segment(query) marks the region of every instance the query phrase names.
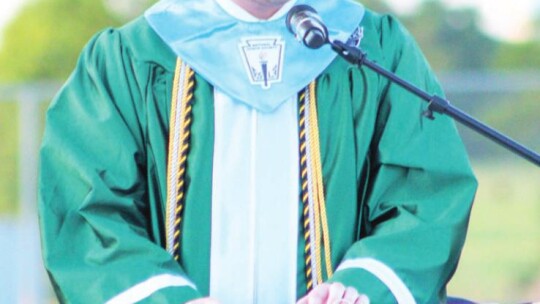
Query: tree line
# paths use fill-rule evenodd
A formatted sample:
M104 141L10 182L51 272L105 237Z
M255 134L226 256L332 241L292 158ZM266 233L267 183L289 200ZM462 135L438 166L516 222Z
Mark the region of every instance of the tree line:
M140 13L155 0L110 0L106 1L84 0L37 0L24 7L16 19L6 28L0 54L0 81L9 82L48 79L65 79L72 69L83 46L93 34L106 27L120 25ZM540 67L540 41L534 40L517 44L495 40L482 32L479 26L479 13L471 8L449 10L441 1L425 1L413 15L399 16L402 21L417 40L433 67L437 71L466 70L513 69L530 69ZM363 5L376 11L394 13L389 7L379 0L362 0Z
M94 33L107 27L118 26L139 15L157 0L36 0L28 4L5 30L3 43L0 48L0 82L7 83L35 81L44 79L62 81L67 78L75 65L81 50ZM472 8L449 9L441 1L425 0L413 14L398 16L417 40L428 60L437 73L445 71L487 71L538 70L540 66L540 40L536 39L520 43L513 43L497 40L487 35L481 30L479 13ZM462 99L484 100L487 102L466 106L482 119L486 119L497 127L503 130L511 130L510 135L515 136L536 148L540 148L540 129L537 125L540 102L536 98L537 92L526 92L509 98L521 101L517 108L513 103L503 102L509 96L466 96ZM377 12L396 14L382 0L360 0L367 7ZM496 107L488 106L487 101L501 101ZM540 32L540 19L535 24Z

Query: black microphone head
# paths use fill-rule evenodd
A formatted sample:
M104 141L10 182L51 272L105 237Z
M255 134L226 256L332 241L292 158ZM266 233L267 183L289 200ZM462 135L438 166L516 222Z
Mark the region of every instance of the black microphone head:
M298 24L299 20L301 17L305 17L308 13L312 13L317 14L317 11L309 5L302 4L300 5L296 5L291 8L287 14L286 19L286 23L287 27L292 34L296 35L296 27Z
M295 5L288 13L286 19L286 24L288 29L292 33L305 45L310 48L316 49L328 42L328 32L326 27L315 9L307 5Z

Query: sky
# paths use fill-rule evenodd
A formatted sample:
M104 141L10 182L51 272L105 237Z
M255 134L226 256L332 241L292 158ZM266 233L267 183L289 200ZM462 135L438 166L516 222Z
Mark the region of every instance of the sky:
M26 0L0 0L0 39L2 36L2 34L5 27L16 15L18 11L22 8L24 4L29 2Z
M439 0L444 2L451 7L464 7L468 6L477 8L481 13L483 29L489 34L502 40L517 41L523 40L527 38L532 34L527 25L535 10L540 11L540 0ZM0 0L0 36L6 24L15 16L22 6L33 0ZM410 11L423 0L384 0L398 10L405 12Z

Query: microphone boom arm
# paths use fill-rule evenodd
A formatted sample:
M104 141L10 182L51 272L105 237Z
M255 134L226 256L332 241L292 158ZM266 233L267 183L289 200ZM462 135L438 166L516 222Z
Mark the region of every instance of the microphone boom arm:
M332 42L328 41L334 51L349 62L360 67L365 66L427 102L429 103L427 110L424 112L424 116L432 120L435 119L433 112L447 115L464 125L488 138L529 161L540 167L540 155L531 150L507 136L481 122L454 106L447 100L436 95L432 95L410 83L372 61L367 58L367 54L360 49L356 47L348 45L340 41L336 40Z

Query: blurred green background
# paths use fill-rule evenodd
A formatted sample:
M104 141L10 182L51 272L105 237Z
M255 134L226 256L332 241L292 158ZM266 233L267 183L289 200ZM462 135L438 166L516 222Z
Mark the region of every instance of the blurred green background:
M405 13L381 0L360 1L374 10L398 15L415 37L441 80L450 100L459 107L523 143L536 151L540 151L540 35L532 35L529 39L510 42L487 35L480 26L480 13L472 8L451 9L440 1L424 1L414 9ZM470 230L460 265L449 287L449 294L461 296L481 301L516 303L540 299L540 170L469 130L460 127L460 131L468 148L480 185L471 220ZM0 224L22 217L21 194L26 192L21 184L20 169L31 159L20 159L24 148L21 144L21 126L25 125L20 110L20 92L27 91L40 96L40 87L55 88L66 79L73 68L82 47L95 32L109 26L118 26L135 17L155 1L145 0L34 0L27 3L4 29L0 46L0 203ZM47 93L43 93L35 119L39 139L45 110L50 99ZM529 23L533 33L540 32L540 10ZM45 288L41 296L50 297L49 291ZM0 302L8 301L0 295ZM32 156L37 151L29 151Z

